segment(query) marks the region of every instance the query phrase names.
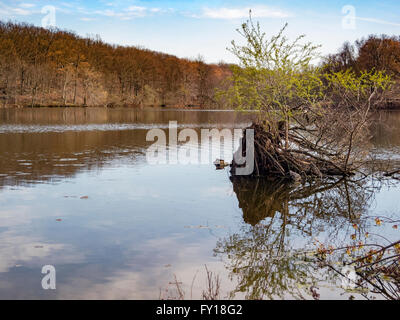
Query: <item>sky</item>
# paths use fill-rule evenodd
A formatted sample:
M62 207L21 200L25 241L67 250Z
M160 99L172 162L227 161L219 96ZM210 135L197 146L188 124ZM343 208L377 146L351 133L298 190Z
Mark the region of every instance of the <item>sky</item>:
M335 53L346 40L351 42L371 34L384 34L400 36L400 0L263 0L231 1L213 0L163 0L100 0L94 1L68 0L0 0L0 17L1 21L25 22L44 27L54 26L60 29L72 31L81 36L92 36L99 35L106 43L138 46L175 55L184 58L195 58L201 55L207 62L216 63L221 61L236 62L235 58L227 49L233 39L240 43L241 38L236 29L247 20L250 8L253 18L259 21L262 29L269 35L275 35L287 21L288 25L287 33L290 39L304 33L308 40L320 45L322 54Z

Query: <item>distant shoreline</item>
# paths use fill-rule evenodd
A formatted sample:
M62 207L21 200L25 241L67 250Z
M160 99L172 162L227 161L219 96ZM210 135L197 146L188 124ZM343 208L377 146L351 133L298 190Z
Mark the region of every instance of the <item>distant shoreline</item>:
M37 105L33 106L27 105L23 106L17 105L0 106L0 110L5 109L30 109L53 108L63 108L67 109L82 108L87 108L94 109L98 108L109 109L148 109L163 110L167 109L198 110L206 110L210 109L215 110L227 110L222 108L221 109L202 107L198 105L188 105L184 106L180 105L147 105L143 106L133 105L115 105L111 106L99 105L86 106L82 105ZM379 107L379 110L387 110L385 111L393 110L400 111L400 103L396 104L389 103L384 106Z
M151 105L114 105L110 106L104 105L93 105L89 106L79 105L60 105L54 104L56 105L33 105L35 106L27 105L11 105L1 106L0 104L0 109L27 109L50 108L66 108L70 109L77 108L93 108L116 109L146 109L150 108L159 109L191 109L195 110L204 109L208 109L208 108L197 105ZM223 110L225 109L220 109Z

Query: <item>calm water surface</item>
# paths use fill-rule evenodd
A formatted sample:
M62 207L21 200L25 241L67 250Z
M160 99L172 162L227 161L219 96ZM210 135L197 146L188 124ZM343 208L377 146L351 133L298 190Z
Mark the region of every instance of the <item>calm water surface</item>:
M179 128L243 128L252 116L223 111L129 110L84 109L24 109L20 110L0 110L0 298L5 299L118 299L151 299L166 298L173 290L171 283L176 277L186 292L186 298L200 298L206 283L205 266L221 278L221 298L273 298L312 297L304 284L318 275L311 266L289 258L285 254L292 250L312 247L315 238L339 244L348 238L355 220L364 230L377 233L371 219L377 215L400 219L399 187L395 181L379 182L371 178L358 183L330 181L319 184L289 188L278 183L263 181L231 181L227 170L216 171L212 164L184 165L180 164L150 165L146 160L146 149L152 142L146 141L146 134L151 127L167 129L169 120L177 120ZM374 131L374 152L384 158L400 158L400 113L382 113ZM318 282L322 298L347 298L335 279L321 277ZM57 290L43 290L41 268L45 265L54 265L57 272ZM383 225L378 232L388 238L398 239L399 231Z

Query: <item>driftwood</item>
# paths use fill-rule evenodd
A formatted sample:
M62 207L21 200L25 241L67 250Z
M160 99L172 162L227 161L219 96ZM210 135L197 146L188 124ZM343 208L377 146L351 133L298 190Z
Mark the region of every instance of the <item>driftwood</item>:
M292 180L308 179L308 177L339 176L350 176L351 172L342 168L341 166L330 160L310 151L301 149L285 149L282 144L282 132L275 134L266 130L261 124L253 123L251 126L243 130L243 136L241 140L242 150L242 156L246 157L246 129L254 129L254 170L251 176L260 177L282 177ZM246 164L238 165L233 158L231 166L231 174L235 176L235 168L244 166Z

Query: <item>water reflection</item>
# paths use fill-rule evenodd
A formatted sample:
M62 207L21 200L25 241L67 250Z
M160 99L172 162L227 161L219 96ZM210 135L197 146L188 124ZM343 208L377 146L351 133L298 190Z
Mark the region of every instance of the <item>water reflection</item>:
M206 264L214 269L221 266L210 254L215 243L215 234L221 234L228 226L235 227L232 217L233 212L225 209L231 206L231 196L226 173L213 171L213 166L177 165L149 166L146 161L145 151L152 142L146 141L146 132L153 127L168 128L168 121L178 121L178 125L191 127L198 131L206 127L229 128L246 125L246 119L231 112L209 112L71 109L26 109L22 110L0 110L0 298L84 298L120 298L153 299L159 297L159 289L169 281L174 272L191 280L198 267ZM41 266L51 264L57 268L57 292L41 290Z
M64 178L71 177L80 172L99 169L112 160L122 158L134 162L136 158L144 156L143 148L146 142L146 130L137 130L133 131L90 131L57 133L53 132L39 133L24 133L0 134L0 188L7 185L11 186L31 183L59 181Z
M334 181L322 181L300 185L289 185L281 181L267 181L258 179L232 178L233 189L238 199L239 206L243 212L243 219L247 223L240 232L231 234L227 237L219 240L214 253L224 259L232 280L237 282L237 286L231 293L231 298L243 293L247 299L308 298L316 295L315 286L322 286L334 288L341 284L339 274L321 270L307 254L307 250L315 251L315 238L319 239L319 243L326 243L336 247L344 245L350 234L354 233L354 225L360 234L368 232L369 209L377 194L384 184L369 178L352 181L345 179ZM332 295L325 291L325 298Z
M312 184L287 186L278 181L246 180L229 180L228 171L215 171L213 165L169 165L151 166L146 162L145 151L150 143L145 138L148 129L154 127L167 128L170 120L178 121L179 125L193 128L198 132L202 127L237 128L245 126L251 117L230 112L157 110L43 109L0 110L0 298L106 298L158 299L160 290L176 275L190 289L193 277L197 274L193 297L200 297L204 286L204 276L196 273L206 265L221 277L223 299L229 291L236 297L261 298L280 297L310 297L309 287L315 284L330 286L337 280L333 277L321 283L318 268L302 262L310 258L299 253L312 246L314 237L341 242L354 232L352 225L357 222L360 232L371 231L371 214L398 214L398 187L379 184L372 180L352 181L322 181ZM376 151L392 153L400 144L384 124L395 130L400 118L383 118L382 127L375 138ZM57 268L57 292L46 292L40 288L41 266L52 263ZM397 231L383 228L384 237L398 237ZM340 299L340 293L326 289L326 296ZM216 257L212 254L217 242Z
M165 124L172 120L182 124L194 124L199 125L203 124L230 125L237 122L242 123L244 119L252 119L255 115L248 114L244 117L243 114L228 111L196 110L146 109L118 109L96 108L44 108L28 109L0 109L0 125L25 125L29 126L36 125L69 125L67 126L98 124L129 124L152 125L156 126L160 124Z
M373 124L373 130L374 134L372 140L373 143L376 149L380 151L387 151L400 152L400 125L399 127L400 119L400 112L392 111L387 111L385 112L381 112L376 115L376 120Z
M281 180L276 180L270 181L259 179L231 178L233 189L239 201L239 206L243 212L243 218L245 222L254 225L267 218L273 219L277 215L284 218L285 223L297 225L299 230L301 230L307 234L312 235L313 222L318 219L342 218L351 219L358 219L365 211L369 206L375 192L379 190L379 184L371 185L366 185L364 179L357 181L351 181L344 178L336 180L315 181L297 185L292 184L288 184ZM309 229L305 226L299 227L305 221Z
M143 163L147 147L153 143L146 140L146 134L150 128L160 128L165 129L168 141L168 130L169 121L177 121L179 127L192 128L196 130L200 138L200 128L228 128L243 127L253 115L241 115L231 112L198 111L194 112L167 110L154 110L87 108L42 108L38 109L14 109L0 110L0 187L40 182L57 182L81 172L100 169L111 161L122 159L127 163ZM190 146L194 149L199 146Z

